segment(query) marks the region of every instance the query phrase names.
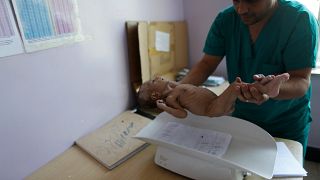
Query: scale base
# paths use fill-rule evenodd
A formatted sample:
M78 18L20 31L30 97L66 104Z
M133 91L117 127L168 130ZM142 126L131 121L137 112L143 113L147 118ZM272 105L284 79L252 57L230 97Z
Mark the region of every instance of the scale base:
M158 146L155 157L155 163L160 166L174 172L179 174L193 179L204 180L242 180L244 176L242 175L245 174L241 171L220 166L216 164L205 161L189 156L179 153L173 150Z

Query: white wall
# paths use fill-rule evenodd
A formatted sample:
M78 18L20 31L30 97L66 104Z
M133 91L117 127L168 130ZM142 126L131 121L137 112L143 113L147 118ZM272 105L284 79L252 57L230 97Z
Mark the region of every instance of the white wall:
M311 111L313 119L313 120L309 136L309 140L308 145L312 147L319 148L320 150L320 133L319 129L320 125L320 96L319 92L320 88L320 76L319 74L315 74L311 76L312 85L312 89L311 108L312 109Z
M197 63L203 55L203 49L205 42L207 34L216 15L223 9L231 5L233 1L225 0L184 0L185 18L188 24L189 35L190 67ZM227 75L225 67L225 59L219 66L217 70L216 70L214 74L219 75L226 77Z
M92 36L93 40L80 43L69 46L51 49L29 54L24 54L0 59L0 180L7 180L21 179L71 146L77 138L99 127L107 121L132 106L132 96L130 92L126 39L124 24L125 20L180 20L184 19L183 3L185 10L185 16L189 24L190 42L190 52L191 64L196 63L202 55L202 50L206 34L217 12L231 3L230 1L220 0L139 0L110 0L106 1L100 0L78 0L84 33ZM312 100L314 121L319 123L319 100L319 96L315 95L319 88L319 75L312 78L314 85L314 95ZM319 144L319 133L311 137L312 143ZM221 74L226 74L223 67L219 69ZM312 129L314 133L318 129L318 125Z
M203 54L202 51L205 41L207 33L208 32L212 22L218 13L223 9L232 4L232 1L220 0L200 0L196 1L192 0L184 0L185 18L188 23L189 33L190 64L191 66L198 62ZM311 129L309 137L309 146L314 147L320 148L320 133L319 129L320 125L320 112L319 114L320 106L320 95L318 94L320 87L320 75L312 75L311 79L313 84L313 93L311 101L312 109L312 114L313 120ZM225 60L223 63L219 66L217 70L214 74L221 75L227 77L225 65Z
M98 127L125 110L132 107L132 96L130 92L125 25L125 20L184 20L182 0L134 0L89 0L78 0L81 18L85 34L93 36L93 40L68 46L51 49L29 54L18 55L4 58L0 58L0 162L0 180L7 180L21 179L71 146L76 139Z

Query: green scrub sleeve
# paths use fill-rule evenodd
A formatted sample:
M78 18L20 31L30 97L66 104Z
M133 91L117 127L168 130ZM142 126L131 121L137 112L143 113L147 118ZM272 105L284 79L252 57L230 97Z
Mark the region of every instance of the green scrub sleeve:
M223 18L221 12L216 18L213 23L211 27L207 36L207 37L203 51L205 54L217 56L224 56L225 54L225 40L223 32L221 31L223 23Z
M285 62L286 70L294 70L311 67L315 67L318 48L319 34L319 26L316 19L311 15L307 13L302 13L299 18L295 28L291 35L291 37L283 54L284 64Z

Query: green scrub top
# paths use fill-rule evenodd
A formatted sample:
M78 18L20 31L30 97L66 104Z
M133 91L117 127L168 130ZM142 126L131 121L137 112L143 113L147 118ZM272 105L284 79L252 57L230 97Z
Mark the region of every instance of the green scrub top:
M253 74L260 74L268 75L273 74L278 74L290 71L311 67L315 67L318 45L318 23L314 16L302 5L296 1L282 0L278 0L279 5L260 33L254 44L252 44L248 27L243 23L233 7L226 9L219 14L215 20L208 34L204 49L205 54L220 56L226 56L226 60L229 82L233 82L238 75L243 81L249 83L253 82ZM289 100L275 100L271 99L260 105L238 101L236 102L235 109L233 116L245 119L256 124L266 130L273 136L296 140L302 143L306 147L310 123L312 120L310 112L310 105L311 85L307 92L303 97Z

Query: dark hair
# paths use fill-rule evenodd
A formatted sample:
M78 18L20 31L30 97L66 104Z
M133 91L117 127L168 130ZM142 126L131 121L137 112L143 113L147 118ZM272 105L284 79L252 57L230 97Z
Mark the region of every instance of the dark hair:
M140 107L145 108L155 108L157 107L156 102L156 101L151 99L151 95L149 91L144 91L142 90L144 86L147 86L147 84L142 84L139 89L137 96L137 100ZM145 98L146 97L148 98Z

